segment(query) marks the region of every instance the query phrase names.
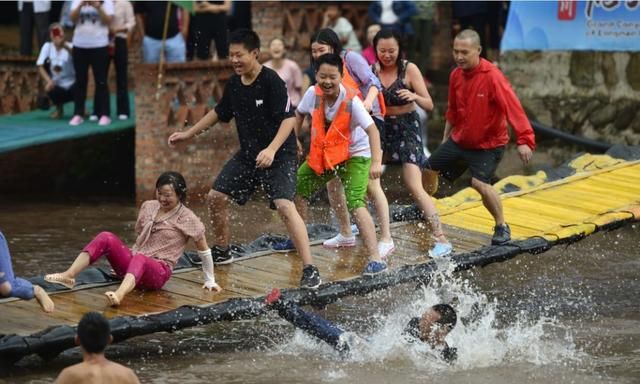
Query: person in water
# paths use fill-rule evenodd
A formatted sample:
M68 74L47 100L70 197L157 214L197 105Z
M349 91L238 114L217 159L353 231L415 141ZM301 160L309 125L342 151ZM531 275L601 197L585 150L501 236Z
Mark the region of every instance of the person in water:
M130 249L114 234L106 231L99 234L87 245L65 272L45 275L45 281L62 285L70 289L74 287L76 276L100 258L106 256L116 275L123 279L117 291L109 291L105 293L110 306L118 306L127 294L137 287L153 290L161 289L171 276L173 269L184 251L189 239L193 239L196 245L205 277L203 288L218 292L222 290L215 280L212 256L205 237L205 227L199 218L188 208L184 205L187 195L186 181L179 172L165 172L158 177L156 184L156 199L143 202L141 206L135 228L138 235L134 248Z
M12 268L11 257L6 238L0 230L0 298L13 297L28 300L36 298L43 311L51 313L54 309L54 303L43 288L19 277L15 277Z
M83 383L96 383L131 384L139 383L139 380L134 371L120 364L111 361L106 358L104 352L108 344L112 342L113 338L110 332L110 327L109 323L104 316L96 312L89 312L84 315L80 321L77 328L77 334L75 338L75 343L80 346L83 356L83 362L74 365L64 369L57 378L55 383L60 384Z
M266 297L266 304L271 308L276 310L280 316L298 328L324 341L343 354L358 345L366 345L366 341L353 333L345 331L331 322L316 314L305 311L294 303L288 302L281 299L281 293L279 289L275 289ZM419 316L412 318L404 328L403 335L408 342L422 341L439 353L440 357L447 362L451 363L457 359L457 348L448 345L445 339L457 323L457 313L450 304L439 303L428 308Z

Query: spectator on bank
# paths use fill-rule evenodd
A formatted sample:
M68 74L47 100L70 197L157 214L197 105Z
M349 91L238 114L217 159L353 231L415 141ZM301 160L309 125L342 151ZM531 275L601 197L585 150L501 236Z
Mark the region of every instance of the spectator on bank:
M366 31L367 47L362 51L362 55L365 59L369 65L373 65L376 61L376 55L375 51L373 47L373 39L376 34L381 30L381 26L378 24L370 24Z
M117 98L117 114L119 120L125 120L129 118L130 113L128 87L128 44L130 40L132 31L136 24L132 4L127 0L114 0L114 17L110 27L110 31L113 38L113 59L115 67L116 76Z
M431 53L432 37L435 25L437 22L437 11L435 1L416 1L417 12L411 19L415 33L409 40L409 48L408 53L409 57L418 67L423 74L426 73L427 68L430 58Z
M65 0L61 8L59 23L63 26L64 30L70 34L71 34L74 27L74 24L70 17L72 0Z
M488 47L487 42L486 31L488 12L488 2L484 1L454 1L452 5L453 18L458 21L459 26L459 30L471 29L477 32L480 38L480 43L482 47ZM487 59L487 50L483 49L481 52L481 57Z
M113 0L93 1L74 0L71 6L71 12L70 16L75 25L73 40L73 59L76 75L76 84L74 92L74 115L69 124L75 126L82 124L84 119L89 67L91 67L93 73L95 86L95 101L94 110L99 119L99 125L103 126L111 124L109 94L107 79L107 72L109 57L108 49L109 37L109 28L114 12Z
M301 92L303 80L302 71L296 62L285 57L286 52L283 39L278 37L272 39L269 45L269 49L272 58L263 65L274 70L285 82L289 99L293 108L296 108L302 97Z
M75 73L72 56L72 45L65 41L64 32L60 23L54 23L49 27L50 42L45 42L41 49L36 63L38 67L39 73L45 83L45 91L56 109L51 115L53 119L63 118L63 104L74 100L74 95ZM47 63L49 71L46 70Z
M214 41L217 55L217 59L224 59L228 57L229 46L228 39L228 14L231 9L231 0L225 0L223 1L195 1L194 6L195 14L190 25L189 34L187 42L187 57L190 61L194 57L200 60L209 60L211 57L210 49L211 41Z
M363 49L356 35L352 24L344 17L340 17L340 10L338 6L333 4L326 7L323 21L322 28L330 28L337 34L344 49L354 51L359 53Z
M19 14L20 36L20 55L27 56L31 56L33 53L32 49L33 33L34 25L35 27L38 47L42 47L48 39L47 29L49 25L49 14L51 6L51 1L39 0L33 1L18 1L17 5Z
M411 17L417 13L416 7L413 1L378 0L370 3L368 10L368 15L373 22L381 25L383 29L390 28L397 32L405 39L413 35L414 31L411 21Z
M189 12L184 9L166 1L141 1L135 3L136 23L143 37L142 50L143 48L143 63L159 63L163 40L163 33L165 16L167 11L167 7L170 7L169 12L169 17L166 38L164 44L164 55L167 63L177 63L186 61L186 40L189 29L190 19Z

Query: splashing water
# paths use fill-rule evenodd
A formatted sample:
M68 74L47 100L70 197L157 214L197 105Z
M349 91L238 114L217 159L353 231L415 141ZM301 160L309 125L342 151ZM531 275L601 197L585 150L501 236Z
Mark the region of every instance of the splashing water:
M496 300L490 300L468 280L453 275L454 266L446 262L440 262L440 269L426 286L394 296L394 301L401 301L388 313L377 313L369 315L372 325L367 334L360 334L363 340L354 347L346 358L346 362L361 364L371 362L402 364L411 364L420 371L433 372L452 369L457 370L492 367L517 363L528 363L538 366L550 364L568 363L577 361L585 354L575 346L570 328L562 325L558 320L548 317L532 318L527 312L520 312L508 323L500 325L496 318L500 310L500 303ZM438 352L425 343L410 341L401 335L405 326L412 317L419 316L426 308L437 303L449 303L457 310L458 322L446 339L447 343L458 350L458 358L451 366L439 358ZM296 330L292 338L280 345L272 353L290 355L308 354L323 359L345 362L342 357L328 345L300 330ZM342 368L335 367L330 374L338 379L343 377ZM336 324L346 331L351 331L347 326ZM388 291L403 289L398 287Z

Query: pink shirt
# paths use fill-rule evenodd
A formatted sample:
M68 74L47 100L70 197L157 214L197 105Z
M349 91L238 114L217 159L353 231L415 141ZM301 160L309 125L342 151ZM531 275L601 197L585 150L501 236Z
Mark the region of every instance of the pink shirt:
M153 220L157 215L161 204L156 200L150 200L144 202L141 206L135 228L138 235L134 249L135 252L141 253L149 257L166 261L173 268L183 253L189 238L193 238L196 242L204 238L205 228L202 222L190 209L183 205L172 215L161 221L157 222Z
M301 89L303 81L302 71L296 62L285 58L283 61L282 67L277 69L273 67L273 62L270 60L264 63L265 66L276 71L282 80L285 81L288 95L292 106L296 107L299 103L302 97L301 93Z
M372 45L368 45L362 52L362 55L366 60L369 65L371 65L375 64L377 60L375 52Z

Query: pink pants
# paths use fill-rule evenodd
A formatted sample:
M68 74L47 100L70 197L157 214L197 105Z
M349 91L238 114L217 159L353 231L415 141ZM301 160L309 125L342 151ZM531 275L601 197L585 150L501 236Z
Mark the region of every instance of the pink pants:
M82 250L86 252L90 255L90 264L94 264L101 256L106 256L110 264L118 277L123 277L128 273L134 275L137 287L155 290L160 289L171 277L172 271L167 263L151 258L139 253L134 254L117 236L109 232L101 232Z

